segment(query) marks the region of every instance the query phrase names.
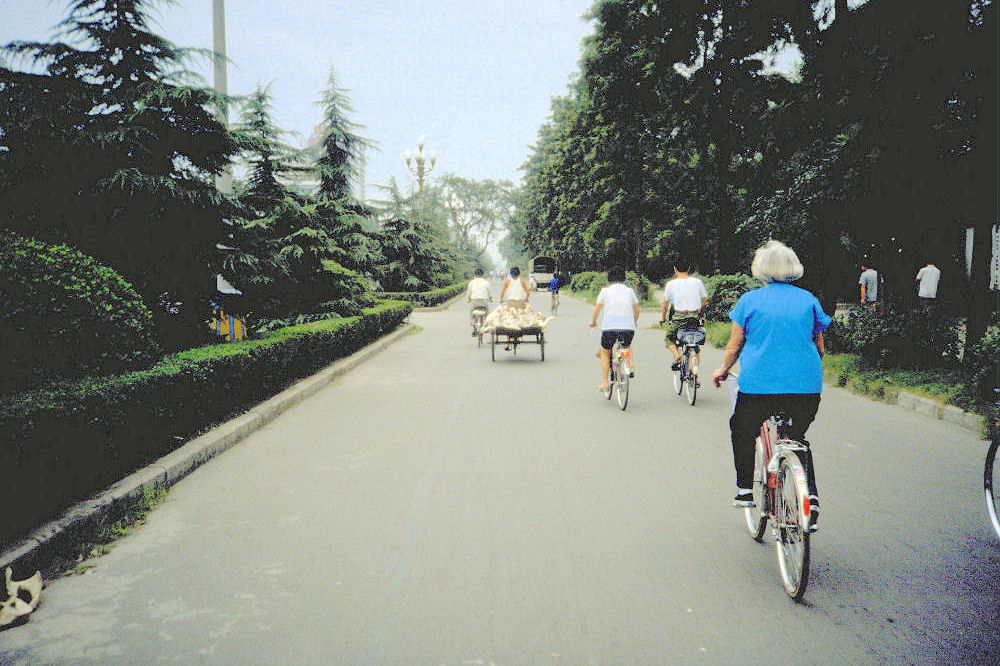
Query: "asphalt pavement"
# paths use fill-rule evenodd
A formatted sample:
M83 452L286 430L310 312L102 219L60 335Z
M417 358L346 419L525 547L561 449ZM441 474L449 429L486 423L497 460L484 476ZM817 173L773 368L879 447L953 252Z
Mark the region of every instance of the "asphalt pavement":
M421 329L350 371L178 483L142 525L82 574L51 581L30 623L0 633L1 664L604 664L906 664L1000 663L1000 542L988 528L981 493L985 443L965 428L828 387L809 437L813 443L823 509L820 532L813 539L811 577L803 603L790 602L780 586L772 541L757 545L745 532L741 513L730 506L734 489L726 391L703 386L694 408L671 390L666 352L652 312L643 312L634 350L637 373L626 412L598 394L597 332L587 328L591 306L564 294L559 315L547 328L544 362L536 345L524 344L514 352L475 347L464 302L410 316ZM703 351L705 373L719 363L720 351ZM538 294L535 304L547 310L548 295Z

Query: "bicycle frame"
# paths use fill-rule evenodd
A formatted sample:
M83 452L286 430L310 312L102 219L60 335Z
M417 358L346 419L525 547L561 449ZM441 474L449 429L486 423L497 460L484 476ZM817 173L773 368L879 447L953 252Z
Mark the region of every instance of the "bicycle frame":
M760 430L760 437L764 454L765 468L765 478L764 489L765 503L764 512L771 523L773 535L778 538L777 532L782 526L777 520L777 474L781 461L793 452L797 454L808 450L806 446L787 436L787 425L782 415L775 415L763 423ZM808 525L810 510L809 498L807 493L802 506L796 507L803 525ZM772 441L772 426L777 437L775 441ZM804 463L800 461L803 475L805 474Z

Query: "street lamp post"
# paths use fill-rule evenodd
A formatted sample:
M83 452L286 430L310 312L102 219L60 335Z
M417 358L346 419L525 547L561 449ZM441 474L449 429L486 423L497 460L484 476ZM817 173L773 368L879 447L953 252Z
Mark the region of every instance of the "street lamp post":
M404 157L408 170L416 177L418 185L418 192L422 192L425 177L433 170L436 162L436 156L432 153L425 153L424 148L424 138L422 135L418 140L417 150L413 152L406 150Z
M453 226L457 228L461 214L464 209L464 202L457 197L453 191L445 204L451 215Z

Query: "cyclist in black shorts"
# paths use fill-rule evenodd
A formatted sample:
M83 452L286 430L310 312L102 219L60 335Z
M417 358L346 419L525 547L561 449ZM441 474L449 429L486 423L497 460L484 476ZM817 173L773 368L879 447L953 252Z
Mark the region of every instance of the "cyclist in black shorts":
M598 314L604 309L602 325L601 348L599 352L601 368L601 383L598 389L605 393L609 387L610 354L616 340L621 340L622 346L629 347L634 337L640 309L638 299L633 289L625 285L625 269L618 265L608 270L608 279L610 284L599 292L589 327L596 327ZM632 376L634 376L635 357L633 352L633 361Z

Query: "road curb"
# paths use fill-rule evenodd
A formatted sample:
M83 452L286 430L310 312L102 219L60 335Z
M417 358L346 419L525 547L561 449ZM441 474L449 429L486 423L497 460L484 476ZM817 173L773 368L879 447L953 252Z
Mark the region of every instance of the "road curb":
M132 473L96 495L73 505L57 518L42 525L20 540L4 547L0 554L0 571L9 566L29 574L37 568L34 563L45 550L67 536L92 524L125 501L160 488L168 488L217 455L232 447L294 405L313 395L336 379L410 333L417 326L405 322L401 327L349 356L338 360L316 373L297 382L287 389L228 421L193 439L147 466Z
M936 400L903 390L900 390L895 402L899 407L954 424L979 433L982 429L982 417L972 412L965 411L955 406L946 404Z

